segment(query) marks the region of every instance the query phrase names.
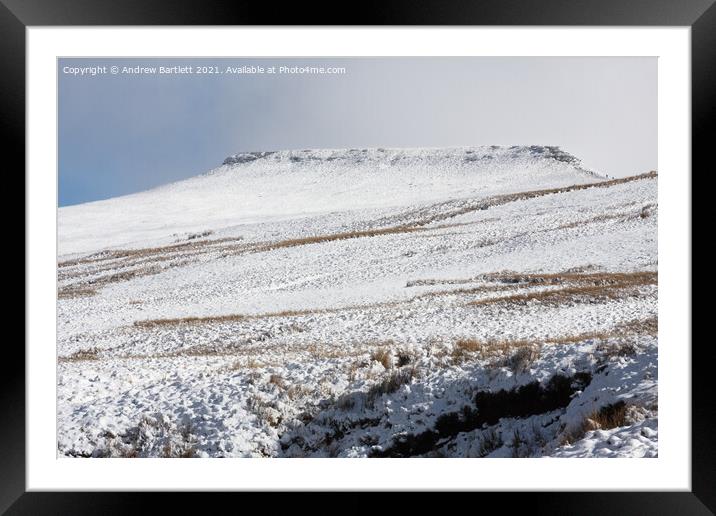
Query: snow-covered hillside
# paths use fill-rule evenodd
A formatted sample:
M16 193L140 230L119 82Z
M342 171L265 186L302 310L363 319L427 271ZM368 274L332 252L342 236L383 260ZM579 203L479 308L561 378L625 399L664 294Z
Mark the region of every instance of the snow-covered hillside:
M226 158L222 166L206 174L137 194L59 209L59 254L82 253L103 248L171 241L174 236L227 228L241 224L283 220L355 209L392 208L447 199L481 196L592 181L597 178L582 169L577 159L554 147L483 147L452 149L370 149L289 151L245 153Z
M59 209L58 324L58 453L70 456L657 456L657 177L654 172L611 181L581 168L579 160L552 146L397 150L391 149L285 151L237 154L209 173L143 193Z

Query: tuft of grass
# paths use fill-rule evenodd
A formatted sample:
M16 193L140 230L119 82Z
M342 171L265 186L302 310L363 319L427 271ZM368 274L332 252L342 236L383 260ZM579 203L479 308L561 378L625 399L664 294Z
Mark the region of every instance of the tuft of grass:
M473 339L462 339L455 342L451 354L452 361L457 364L465 362L472 358L482 358L484 354L486 344L480 341Z
M271 374L267 383L275 385L280 389L282 390L286 388L286 384L282 376L278 374Z
M560 445L567 445L572 444L584 438L587 432L600 429L605 430L628 425L630 422L628 417L629 407L623 400L603 406L586 417L579 425L563 434L560 440Z
M586 418L595 429L610 429L625 426L629 424L627 416L628 412L628 406L622 399L616 402L604 406Z
M373 351L370 356L371 360L381 363L386 370L393 368L393 357L392 352L388 349L380 348Z
M310 388L303 385L298 384L294 384L287 388L286 393L289 399L294 400L303 398L307 396L312 392Z
M540 356L540 349L536 346L524 346L517 349L507 361L507 367L515 374L520 374L528 371L530 367Z
M281 413L277 408L275 402L262 398L259 394L254 394L247 399L247 408L252 411L257 418L268 426L275 428L279 426L283 419Z
M408 367L405 368L397 369L387 375L379 382L370 387L366 395L367 402L371 407L380 396L393 393L397 391L402 386L410 383L415 376L417 376L417 369Z
M626 357L635 356L637 352L637 348L633 341L622 342L605 342L600 344L597 348L597 350L600 354L603 360L612 360L619 357Z
M479 352L483 350L485 344L481 342L474 339L460 339L455 344L455 348L465 352Z
M502 356L508 353L514 352L523 348L536 346L535 342L528 340L495 340L481 341L474 339L462 339L455 342L452 350L451 357L454 363L459 364L474 359L485 359L492 356ZM510 365L509 361L506 365Z
M414 364L418 359L418 357L414 351L407 349L399 349L395 357L396 361L396 366L400 368L410 364Z

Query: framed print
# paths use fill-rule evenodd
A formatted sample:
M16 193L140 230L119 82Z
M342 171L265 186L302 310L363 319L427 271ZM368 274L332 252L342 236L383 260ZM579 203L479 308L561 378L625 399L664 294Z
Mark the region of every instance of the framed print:
M274 17L267 6L217 3L215 10L153 1L140 9L106 3L3 2L4 115L9 146L26 172L26 348L18 348L3 389L3 506L11 514L84 511L89 506L124 512L139 498L111 491L528 491L543 512L710 513L714 506L711 417L704 350L691 341L691 170L704 160L711 121L715 9L708 1L619 7L617 3L499 2L457 6L385 4L346 20L290 9Z

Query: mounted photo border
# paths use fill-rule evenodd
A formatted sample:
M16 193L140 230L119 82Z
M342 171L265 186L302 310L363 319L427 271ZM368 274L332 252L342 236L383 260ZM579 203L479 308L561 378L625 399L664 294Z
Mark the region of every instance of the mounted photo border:
M713 68L716 61L716 10L708 1L668 6L663 2L639 2L641 12L632 4L628 13L616 2L541 2L539 6L524 2L479 2L451 10L440 6L439 1L397 5L385 2L371 11L362 11L349 23L367 25L647 25L690 26L692 45L692 162L705 164L706 141L713 133L709 114L713 109ZM3 1L9 8L0 5L3 62L6 68L2 77L3 124L8 127L6 154L13 154L14 170L24 168L26 61L26 29L36 26L125 25L255 25L282 23L341 25L345 20L331 18L329 9L281 8L272 13L269 4L261 7L246 3L219 4L211 11L206 1L192 10L192 2L152 2L134 9L101 1L77 9L78 1ZM711 389L707 381L705 349L696 347L692 351L692 458L691 492L667 493L548 493L530 494L528 503L542 512L588 513L669 513L678 512L708 514L714 503L712 484L715 460L710 428L714 408L707 397ZM125 512L140 503L141 494L61 493L27 492L26 419L25 405L24 354L18 347L9 353L0 401L7 424L0 426L0 461L4 472L0 495L0 511L11 506L10 513L21 514L69 513L100 512ZM202 502L178 493L171 494L187 510L189 504ZM33 303L32 297L26 297L26 303Z

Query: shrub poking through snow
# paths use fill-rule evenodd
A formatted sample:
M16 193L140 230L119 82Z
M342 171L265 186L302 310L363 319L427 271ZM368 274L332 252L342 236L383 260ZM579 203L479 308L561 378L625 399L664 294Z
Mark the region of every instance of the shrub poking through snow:
M249 397L247 401L247 408L255 414L258 420L264 423L270 427L278 427L282 420L281 413L276 406L276 402L269 399L264 395L257 393Z
M628 405L624 400L619 401L603 406L589 415L577 426L567 431L562 435L561 444L566 445L572 444L584 438L587 433L594 430L608 430L614 428L625 426L633 422L630 414L634 414L633 406Z
M371 387L367 393L367 398L368 404L372 406L377 398L385 394L390 394L395 392L402 386L409 383L416 374L416 370L412 368L401 368L390 373L381 381Z
M106 447L95 450L94 457L120 457L124 458L147 457L182 458L196 457L196 438L190 425L179 425L163 414L144 415L135 427L130 428L123 434L118 436L107 435L108 443Z
M598 353L600 354L603 361L613 360L620 357L631 357L637 354L637 347L633 341L622 341L620 342L607 342L600 344L597 348Z
M517 349L507 361L507 367L515 374L521 374L529 371L530 366L540 357L540 349L536 346L529 346Z
M375 350L371 354L371 359L383 365L386 370L393 368L393 355L390 349L380 348Z
M414 352L406 349L400 349L396 355L397 367L403 367L410 364L415 362L418 359Z
M474 339L461 339L454 343L451 355L454 363L459 364L467 361L475 357L481 357L484 349L484 344Z
M285 382L281 375L275 374L271 374L271 375L268 382L271 384L275 385L277 387L282 390L286 388Z
M624 426L628 424L627 416L628 412L628 405L622 400L602 407L587 418L591 425L596 429L609 429Z

